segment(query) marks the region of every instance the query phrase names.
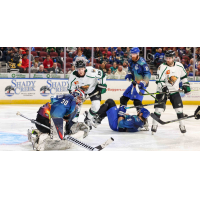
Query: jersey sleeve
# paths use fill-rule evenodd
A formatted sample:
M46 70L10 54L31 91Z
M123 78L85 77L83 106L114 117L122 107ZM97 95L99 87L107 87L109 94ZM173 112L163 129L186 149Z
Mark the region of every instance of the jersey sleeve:
M97 78L100 79L100 84L106 84L106 77L105 73L101 70L97 70L96 75Z
M66 114L72 114L70 113L74 112L76 105L76 101L72 101L71 103L70 110L66 112L68 113Z
M151 77L151 74L149 68L147 64L144 64L143 67L144 81L148 83Z
M180 62L178 66L180 67L181 73L180 80L183 82L181 83L185 83L188 82L187 75L187 73L184 67Z
M76 78L73 74L74 73L70 74L69 80L68 83L68 90L71 91L75 90L76 87L75 84L73 84Z
M157 84L159 88L161 88L167 84L165 84L166 72L167 66L163 65L160 65L157 71L156 84Z

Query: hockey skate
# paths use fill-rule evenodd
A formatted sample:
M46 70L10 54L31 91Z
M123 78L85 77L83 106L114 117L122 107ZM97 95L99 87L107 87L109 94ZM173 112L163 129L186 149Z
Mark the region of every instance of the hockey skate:
M92 128L93 125L96 129L96 127L92 120L88 118L88 111L85 111L84 115L85 117L84 122L88 127L89 125L90 131Z
M35 147L35 145L38 141L40 133L41 134L39 130L31 128L31 129L32 130L28 129L28 134L27 132L28 137L28 141L32 143L33 149L34 151Z
M149 128L148 119L147 119L143 127L144 127L145 131L149 131Z
M179 126L181 133L186 133L186 129L185 126L181 125L179 125Z
M155 135L153 134L157 132L157 129L158 125L152 125L151 129L152 135Z
M94 125L95 128L102 123L100 122L105 118L101 118L98 114L96 114L93 119L93 123L95 126Z

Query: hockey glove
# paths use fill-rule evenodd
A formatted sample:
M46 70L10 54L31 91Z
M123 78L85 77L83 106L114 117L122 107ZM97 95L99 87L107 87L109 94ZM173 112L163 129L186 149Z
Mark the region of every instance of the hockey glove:
M130 82L133 78L132 74L128 74L125 76L125 81L127 78Z
M107 92L106 91L107 85L105 84L98 84L97 87L97 91L99 91L99 94L103 94Z
M194 114L195 115L195 119L200 119L200 106L198 106Z
M125 105L121 105L118 111L118 117L125 117L126 109L125 108L126 106Z
M167 96L168 94L169 96L169 90L167 86L163 86L162 88L162 92L165 92Z
M187 83L183 83L182 88L184 91L184 93L187 93L191 91L189 82L185 82Z
M139 82L138 87L140 90L146 86L146 83L144 81L140 81L140 84Z

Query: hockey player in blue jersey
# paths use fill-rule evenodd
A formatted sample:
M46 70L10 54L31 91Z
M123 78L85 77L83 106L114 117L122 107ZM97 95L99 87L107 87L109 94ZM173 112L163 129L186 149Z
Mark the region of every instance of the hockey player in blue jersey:
M94 122L96 125L100 124L103 119L107 116L108 118L110 128L114 131L123 132L136 132L142 129L144 125L147 120L148 116L149 118L150 113L147 109L143 108L139 109L137 115L127 115L126 112L125 106L122 106L118 109L113 99L108 99L100 108L94 118Z
M139 55L140 51L138 47L133 47L130 52L131 53L131 57L129 61L129 65L128 70L129 68L129 72L125 77L125 79L129 79L129 81L133 80L131 84L125 91L120 99L120 105L122 106L126 106L128 101L131 100L133 100L134 106L142 106L142 104L143 96L139 95L136 89L136 82L137 82L140 92L144 94L145 91L142 88L146 89L148 86L151 75L149 68L144 58L140 57ZM139 110L139 108L136 109Z
M66 130L67 129L71 128L67 125L69 124L73 125L73 123L71 124L72 119L73 119L76 114L76 112L78 109L78 105L81 104L85 96L83 91L79 89L75 89L71 94L58 95L54 97L51 97L51 101L49 104L49 102L42 106L38 111L37 117L36 120L37 121L49 127L50 127L50 118L62 118L67 122L66 126ZM50 133L50 130L36 124L37 129L43 133Z

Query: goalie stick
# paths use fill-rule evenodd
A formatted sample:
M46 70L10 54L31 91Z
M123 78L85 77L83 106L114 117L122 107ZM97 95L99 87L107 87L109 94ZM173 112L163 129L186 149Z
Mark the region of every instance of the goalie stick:
M139 91L139 95L143 96L146 95L151 95L162 94L166 94L166 92L159 92L153 93L143 94L140 92ZM183 92L183 90L178 90L176 91L170 91L170 93Z
M71 142L88 150L93 151L100 151L106 147L107 146L115 140L112 137L110 138L104 143L95 147L93 147L87 144L82 142L79 140L74 138L69 135L67 137L63 138L63 140L67 140ZM18 115L30 121L35 124L37 124L46 128L50 130L52 129L32 119L30 119L27 117L23 115L19 112L17 112L16 115Z
M151 113L151 117L159 123L163 125L175 122L180 121L185 119L189 119L190 118L195 117L195 115L187 116L179 119L168 121L165 122L160 119L153 113Z
M163 104L165 102L158 102L160 103L147 104L142 105L138 106L125 107L125 109L136 108L142 107L141 108L144 106L148 106L155 105Z

